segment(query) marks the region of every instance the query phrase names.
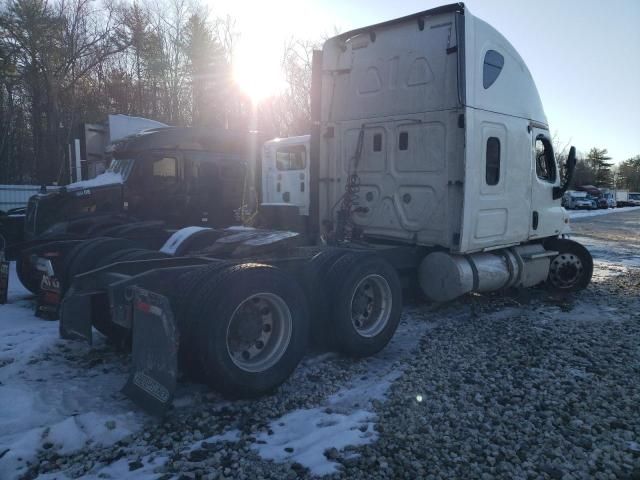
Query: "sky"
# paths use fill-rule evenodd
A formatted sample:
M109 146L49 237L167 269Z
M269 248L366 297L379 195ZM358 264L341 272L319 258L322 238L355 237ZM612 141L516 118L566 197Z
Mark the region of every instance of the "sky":
M509 40L527 64L537 85L551 129L563 142L575 145L579 152L586 152L592 147L607 148L615 163L640 154L640 0L537 0L533 1L509 0L470 0L464 3L472 13L491 24ZM254 69L265 79L270 70L278 69L284 43L292 37L315 41L342 32L450 3L444 0L211 0L211 13L215 15L230 15L236 19L238 60L249 73Z

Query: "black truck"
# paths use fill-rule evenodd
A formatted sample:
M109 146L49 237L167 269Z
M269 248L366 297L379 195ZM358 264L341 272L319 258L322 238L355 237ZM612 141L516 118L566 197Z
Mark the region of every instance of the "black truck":
M117 236L134 237L142 247L157 248L167 239L172 230L188 225L217 227L231 225L240 209L252 202L251 191L247 186L254 184L253 175L257 151L257 134L194 128L167 127L147 130L123 139L112 146L112 159L106 172L91 180L76 182L49 192L45 190L31 197L23 216L13 214L5 219L14 234L7 237L6 258L17 262L18 273L23 284L34 292L39 291L40 274L32 267L31 258L44 255L53 258L60 263L74 241L100 236ZM16 221L23 221L22 228L16 228ZM21 231L21 238L16 238L15 231Z

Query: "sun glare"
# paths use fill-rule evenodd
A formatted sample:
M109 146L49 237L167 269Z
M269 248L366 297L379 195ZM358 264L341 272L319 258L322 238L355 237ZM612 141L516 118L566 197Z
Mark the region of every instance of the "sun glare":
M250 97L254 104L258 103L281 92L285 86L284 76L280 67L279 55L282 53L275 51L267 45L261 45L255 42L251 42L243 45L234 58L234 78L240 88Z

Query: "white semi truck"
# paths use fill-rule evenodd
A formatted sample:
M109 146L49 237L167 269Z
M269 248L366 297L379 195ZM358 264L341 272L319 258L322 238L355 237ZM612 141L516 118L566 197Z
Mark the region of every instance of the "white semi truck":
M263 203L274 208L297 206L307 228L303 235L281 231L239 228L216 232L198 255L115 263L75 276L61 304L61 336L91 340L92 327L133 348L133 370L125 391L143 405L161 412L170 403L178 368L197 372L214 388L228 395L257 395L274 388L287 378L305 353L309 340L354 357L372 355L386 346L400 321L403 286L414 281L431 301L447 301L470 292L485 292L545 283L555 291L577 291L589 285L593 266L591 255L582 245L562 237L569 231L569 217L560 203L575 166L575 148L570 151L563 179L554 156L548 123L532 77L518 53L500 33L457 3L348 32L328 40L314 56L312 94L313 129L309 138L277 141L264 147L272 165L263 170Z

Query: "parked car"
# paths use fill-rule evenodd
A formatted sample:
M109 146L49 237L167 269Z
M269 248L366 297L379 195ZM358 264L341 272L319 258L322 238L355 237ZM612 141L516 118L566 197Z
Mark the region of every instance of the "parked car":
M596 209L597 207L596 202L592 200L586 192L569 191L564 194L563 200L563 206L568 209Z
M609 205L607 199L603 196L601 196L596 199L595 199L597 206L598 209L608 209L609 207Z

